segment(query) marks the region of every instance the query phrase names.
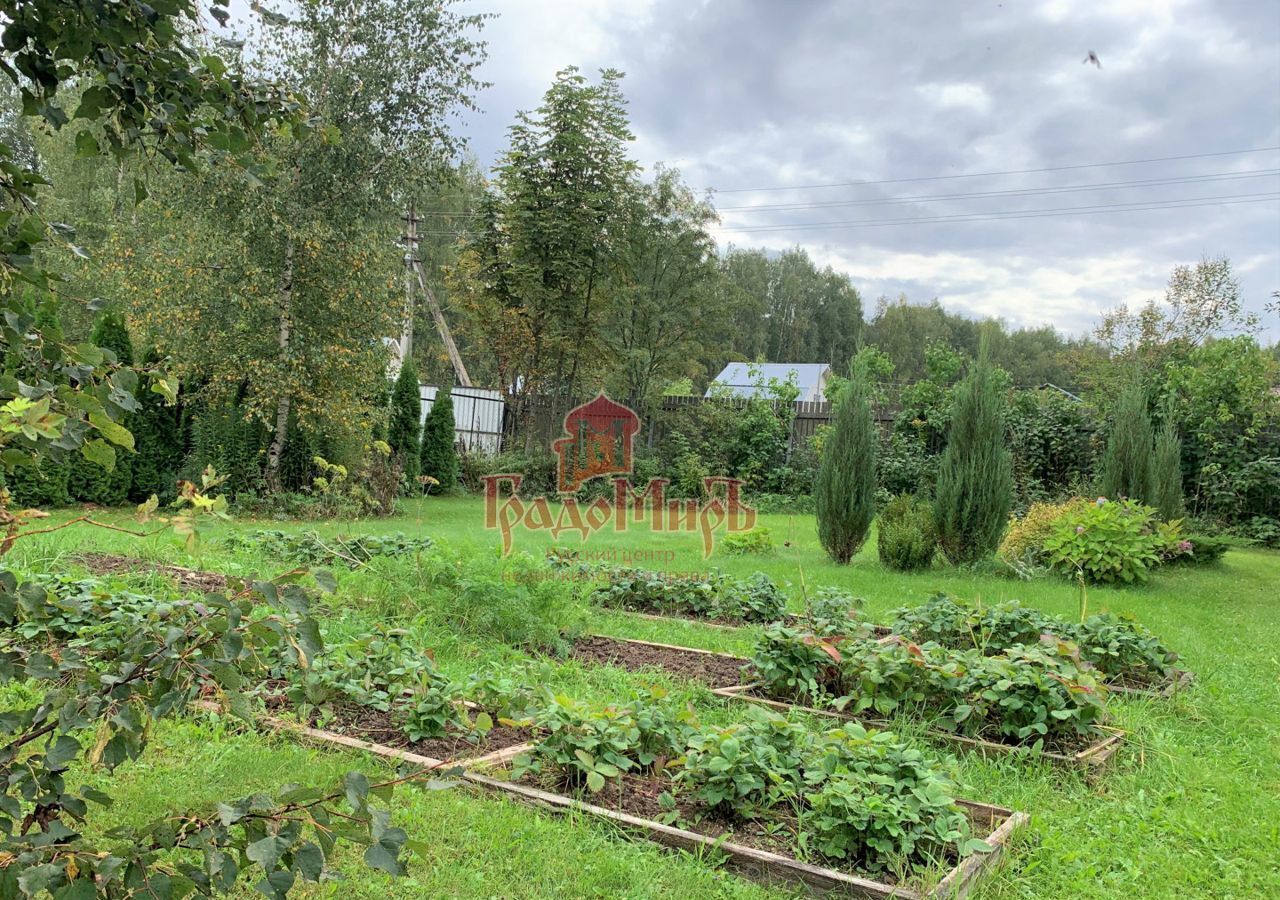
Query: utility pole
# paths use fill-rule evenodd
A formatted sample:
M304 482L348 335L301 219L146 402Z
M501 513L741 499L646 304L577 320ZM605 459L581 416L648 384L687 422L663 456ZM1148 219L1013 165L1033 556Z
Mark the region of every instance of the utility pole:
M409 358L412 346L414 309L413 284L415 280L424 295L438 332L448 354L458 382L461 386L471 387L472 383L442 311L432 291L425 278L421 261L417 255L417 222L414 206L411 202L402 220L407 224L402 239L406 247L405 264L406 320L398 350L400 366Z
M406 224L402 239L405 250L404 258L405 266L404 284L405 290L405 312L401 338L397 345L397 371L411 357L415 311L413 292L413 284L415 269L417 262L417 248L418 244L417 229L418 218L416 217L414 205L411 201L406 212L402 219Z

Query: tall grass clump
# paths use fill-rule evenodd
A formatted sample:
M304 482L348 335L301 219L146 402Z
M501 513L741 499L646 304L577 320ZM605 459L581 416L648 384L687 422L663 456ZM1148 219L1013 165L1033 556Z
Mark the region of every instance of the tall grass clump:
M849 383L836 403L831 430L825 440L821 460L815 481L814 495L819 540L827 554L838 564L847 564L864 544L875 513L874 503L877 436L872 418L865 364L855 361L851 367Z
M976 361L955 390L947 444L941 458L935 496L935 517L940 544L945 557L953 564L971 563L990 557L998 547L1005 528L1012 500L1013 486L1011 454L1007 447L1004 392L998 373L990 360L987 342L984 337Z

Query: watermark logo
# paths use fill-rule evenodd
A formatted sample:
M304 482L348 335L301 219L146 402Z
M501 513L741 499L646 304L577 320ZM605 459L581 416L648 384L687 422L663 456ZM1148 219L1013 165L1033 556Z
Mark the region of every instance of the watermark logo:
M563 421L564 435L551 444L558 457L558 486L561 493L575 493L588 479L609 475L630 475L633 465L634 437L640 426L639 416L628 407L613 401L601 393L592 400L569 411Z
M570 411L563 418L563 435L551 443L557 457L557 480L560 508L555 513L547 496L521 500L517 494L524 477L520 472L485 476L485 528L501 532L503 556L513 551L516 530L549 531L554 540L566 532L579 534L583 542L602 529L624 534L630 526L647 522L650 531L699 533L705 560L712 554L716 532L746 532L756 525L756 511L742 502L742 480L723 477L703 478L706 499L666 498L668 479L652 478L639 493L630 481L634 463L634 439L642 424L636 412L602 394ZM612 498L599 497L584 506L579 503L576 492L591 479L612 477Z

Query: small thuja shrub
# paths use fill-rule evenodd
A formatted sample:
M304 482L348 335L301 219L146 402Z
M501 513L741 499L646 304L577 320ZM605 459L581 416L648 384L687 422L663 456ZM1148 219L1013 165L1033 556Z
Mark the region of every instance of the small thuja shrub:
M1134 377L1124 387L1112 412L1106 449L1102 464L1101 492L1108 497L1150 503L1154 495L1152 466L1153 444L1153 430L1148 410L1146 389L1139 378Z
M390 448L392 457L399 463L405 482L416 492L420 465L421 443L421 405L420 388L415 363L410 359L405 361L395 382L392 392L386 442Z
M1101 497L1095 502L1073 509L1055 522L1051 533L1044 543L1047 563L1057 571L1072 578L1082 578L1090 582L1106 582L1143 583L1148 579L1150 570L1160 564L1162 551L1180 540L1176 528L1158 528L1154 509L1132 500L1111 501Z
M839 564L847 564L864 544L875 513L876 465L877 435L872 417L865 365L856 361L851 368L850 379L836 402L830 429L825 437L814 487L815 504L819 541L830 558Z
M996 369L990 360L985 337L978 357L965 378L955 387L946 447L941 457L936 485L935 514L940 547L951 564L973 563L993 555L1000 542L1012 501L1013 488L1011 456L1006 439L1004 390Z
M449 493L457 488L459 477L459 461L455 446L455 424L451 390L440 388L423 424L420 455L420 476L435 481L439 493Z
M880 561L889 568L900 571L916 571L928 568L932 563L937 547L937 536L932 505L926 500L915 495L899 495L885 505L878 520L877 548Z

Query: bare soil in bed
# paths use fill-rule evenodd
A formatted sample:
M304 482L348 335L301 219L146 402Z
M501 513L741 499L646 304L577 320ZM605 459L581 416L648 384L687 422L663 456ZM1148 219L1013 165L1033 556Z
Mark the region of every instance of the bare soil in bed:
M306 724L310 727L440 760L460 760L488 754L533 740L531 729L496 724L487 734L454 732L441 737L411 741L390 713L354 704L336 705L331 718L321 719L314 714ZM263 699L267 708L272 714L290 711L292 704L280 693L267 693Z
M104 575L143 575L158 573L174 579L182 589L207 593L225 591L228 579L222 574L189 569L183 567L161 564L144 559L101 553L91 552L81 554L74 559L95 574Z
M727 687L744 683L741 669L746 661L724 656L635 643L602 636L591 635L579 638L574 644L570 657L589 664L611 665L631 671L659 670L681 677L702 681L714 688Z

